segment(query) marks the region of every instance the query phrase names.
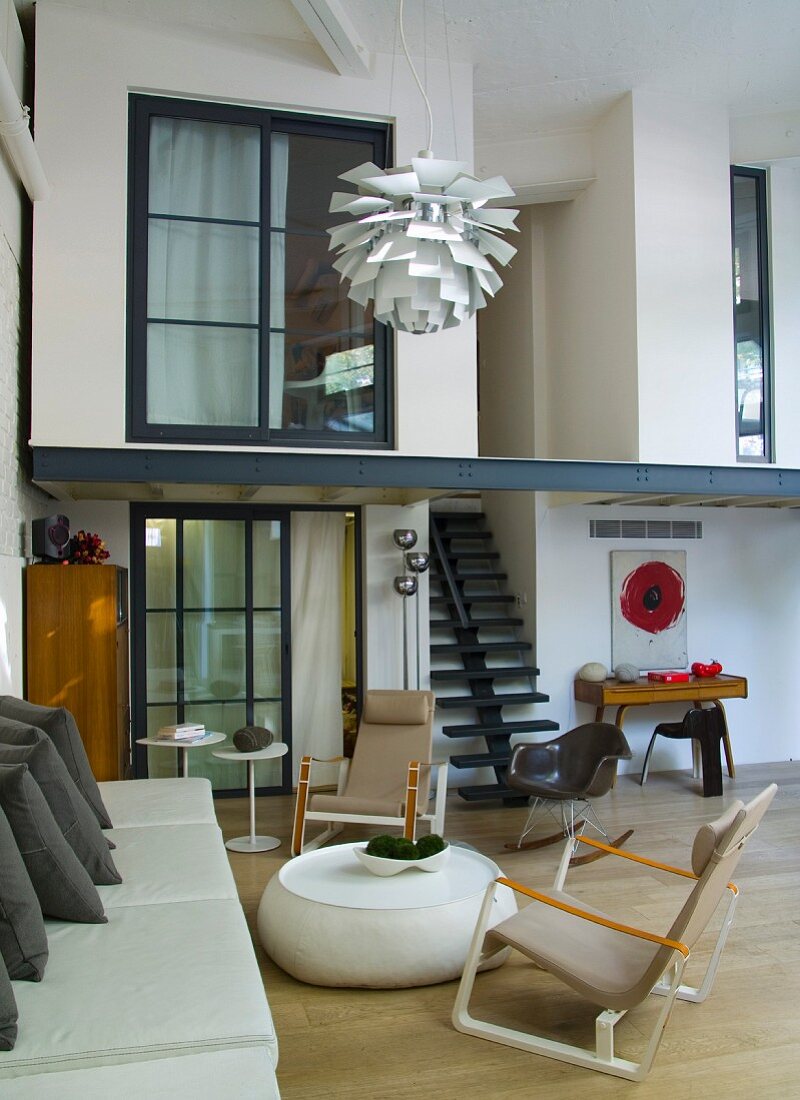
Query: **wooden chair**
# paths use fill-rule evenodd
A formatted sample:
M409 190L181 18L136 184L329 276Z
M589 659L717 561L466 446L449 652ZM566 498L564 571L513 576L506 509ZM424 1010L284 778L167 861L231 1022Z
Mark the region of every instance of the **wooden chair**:
M415 839L418 821L430 822L431 832L443 834L447 780L447 763L431 763L434 693L426 691L372 690L367 692L352 761L340 757L318 763L339 762L340 768L336 794L312 793L310 784L314 757L304 755L300 768L292 842L292 855L316 849L342 831L344 823L360 823L383 827L400 827L408 839ZM306 821L326 822L327 828L311 840L305 841ZM434 768L438 774L433 812L428 810L431 772Z
M718 796L723 794L720 743L724 746L729 776L735 776L729 736L724 711L720 705L709 708L694 707L688 711L681 722L668 722L657 725L650 740L645 756L640 782L643 786L648 776L651 757L656 738L662 736L673 739L691 739L693 747L694 774L697 775L696 759L698 748L702 765L703 797Z
M453 1025L464 1033L631 1080L642 1080L650 1069L675 999L702 1002L710 991L733 919L738 891L730 879L744 848L778 789L773 783L746 805L737 800L717 820L700 828L695 838L691 856L692 871L669 866L580 836L577 842L608 850L609 854L696 882L665 935L625 925L564 891L572 844L567 842L552 891L538 892L501 877L488 886L453 1010ZM594 1051L477 1018L468 1011L477 968L508 947L518 951L602 1010L596 1019ZM651 992L665 997L640 1063L615 1055L614 1026L630 1010L646 1001ZM726 893L729 905L701 986L694 988L682 984L682 974L691 950ZM534 900L521 911L488 929L496 890L511 889ZM747 1006L743 1000L742 1013L746 1018Z

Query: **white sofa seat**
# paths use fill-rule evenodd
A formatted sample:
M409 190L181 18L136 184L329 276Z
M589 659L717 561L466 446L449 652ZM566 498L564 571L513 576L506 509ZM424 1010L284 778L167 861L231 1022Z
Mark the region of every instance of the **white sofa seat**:
M238 895L220 830L216 824L150 826L113 829L105 833L117 846L111 855L123 880L121 884L97 887L106 911L119 907L205 900L237 900Z
M175 1057L88 1069L36 1074L3 1082L1 1093L4 1100L221 1100L226 1097L242 1100L280 1100L269 1055L264 1048L248 1048L195 1054L190 1057Z
M207 779L191 777L128 781L107 781L98 784L104 804L115 829L123 828L179 824L217 824L210 783Z
M228 1048L265 1048L274 1066L277 1062L277 1040L244 915L238 901L216 900L109 909L107 926L47 921L50 956L42 983L14 982L21 1029L14 1050L3 1054L0 1064L0 1080L22 1074L64 1070Z

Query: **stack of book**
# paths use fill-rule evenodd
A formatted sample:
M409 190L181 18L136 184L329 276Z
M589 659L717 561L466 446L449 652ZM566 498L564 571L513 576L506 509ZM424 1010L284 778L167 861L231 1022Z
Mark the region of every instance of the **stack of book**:
M203 738L206 732L205 728L202 724L194 723L180 723L180 724L164 726L159 729L156 735L157 740L172 741L194 741Z

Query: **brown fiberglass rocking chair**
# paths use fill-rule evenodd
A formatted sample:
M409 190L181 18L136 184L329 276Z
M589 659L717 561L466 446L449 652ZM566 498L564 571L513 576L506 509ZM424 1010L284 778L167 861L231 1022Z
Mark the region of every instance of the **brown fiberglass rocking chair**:
M594 722L579 726L550 741L537 744L518 744L514 750L507 773L507 786L529 796L530 811L519 840L504 847L513 850L524 850L542 847L570 836L573 842L573 854L577 847L577 838L589 824L610 846L619 847L633 834L631 829L612 841L592 808L591 799L606 795L615 782L618 760L631 759L632 753L620 728L611 724ZM559 832L539 839L524 841L543 809L561 826ZM592 862L606 853L599 851L573 858L573 865Z

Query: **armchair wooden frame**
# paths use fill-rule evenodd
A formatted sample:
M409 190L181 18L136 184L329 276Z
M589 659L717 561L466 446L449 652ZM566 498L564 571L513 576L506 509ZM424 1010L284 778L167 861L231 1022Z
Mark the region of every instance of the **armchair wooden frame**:
M346 787L350 761L343 757L325 759L303 756L300 767L291 849L293 856L319 848L341 832L347 822L392 827L402 827L405 838L415 840L418 822L423 821L430 823L430 832L442 835L444 828L448 763L409 761L403 815L376 816L365 814L341 813L328 810L316 812L308 809L312 768L314 763L339 764L339 771L336 794L342 795ZM437 780L433 811L418 813L418 803L420 775L423 769L437 770ZM325 822L328 826L311 840L305 841L305 826L307 821Z
M595 910L584 909L563 891L574 843L580 843L648 868L681 876L699 883L683 910L690 906L693 898L700 898L714 870L700 874L624 851L585 836L577 836L566 843L553 885L555 897L530 889L501 876L487 888L453 1010L453 1025L461 1032L629 1080L640 1081L649 1072L676 999L700 1003L709 995L734 916L738 895L737 887L730 881L723 889L729 899L713 952L699 987L682 984L683 971L691 953L687 943L614 921ZM477 969L513 943L514 932L505 942L500 934L492 940L489 925L497 888L511 889L539 903L627 937L650 941L660 948L643 972L638 986L620 1007L603 1009L595 1019L595 1049L581 1047L478 1019L468 1011ZM648 991L665 998L640 1062L618 1057L614 1049L614 1027L626 1013L647 998L649 982L655 981ZM715 847L708 864L736 864L740 852L774 794L774 786L766 790L736 818L737 831L724 846ZM747 827L747 811L758 802L752 828ZM596 990L592 998L599 1005L604 995ZM691 915L680 925L690 931ZM716 909L712 896L708 917ZM530 957L537 963L534 949ZM524 945L517 948L526 955Z

